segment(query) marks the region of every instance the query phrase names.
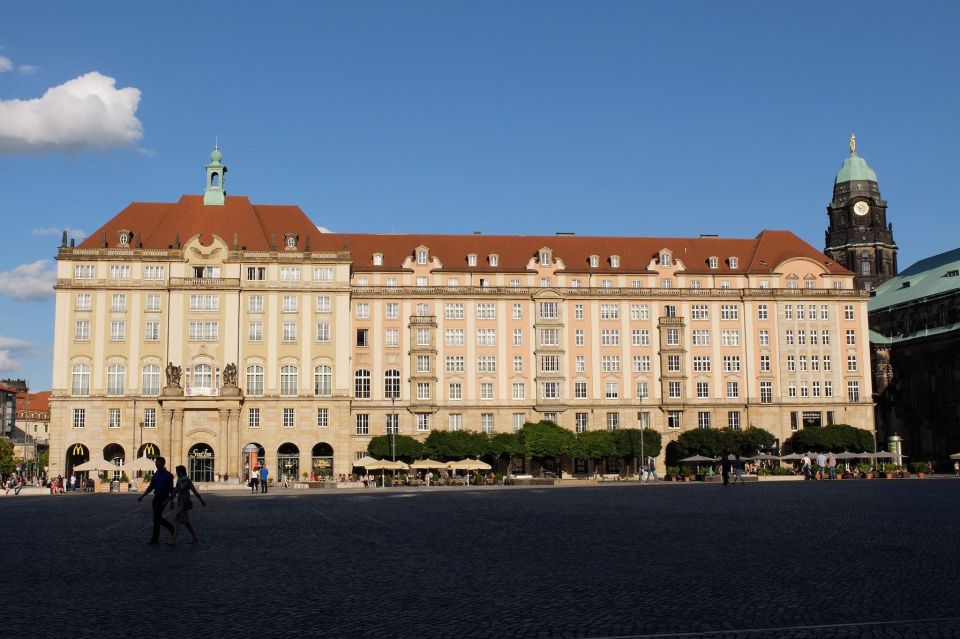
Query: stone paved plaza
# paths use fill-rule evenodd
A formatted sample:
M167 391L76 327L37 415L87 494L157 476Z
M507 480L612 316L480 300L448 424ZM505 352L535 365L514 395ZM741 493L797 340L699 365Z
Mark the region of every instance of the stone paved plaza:
M0 502L4 538L4 637L588 637L960 637L960 479L759 483L741 487L697 484L621 485L563 488L497 488L363 489L328 491L278 490L255 496L244 490L209 492L209 508L195 510L193 519L203 539L198 545L148 546L150 507L130 494L1 497Z

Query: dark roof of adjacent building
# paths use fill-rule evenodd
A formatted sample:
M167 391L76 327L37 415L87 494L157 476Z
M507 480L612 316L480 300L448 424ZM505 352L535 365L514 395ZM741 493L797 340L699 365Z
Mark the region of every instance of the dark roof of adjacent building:
M960 287L960 248L926 258L915 263L877 288L868 303L870 312L957 292Z

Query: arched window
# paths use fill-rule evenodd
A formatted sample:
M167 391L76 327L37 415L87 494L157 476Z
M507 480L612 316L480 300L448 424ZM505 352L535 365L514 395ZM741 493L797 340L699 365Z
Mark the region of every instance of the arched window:
M125 375L126 371L125 366L118 364L113 364L108 367L107 390L107 395L112 396L120 396L124 394L125 390Z
M332 395L332 367L325 365L321 365L314 368L314 382L315 396L328 397Z
M371 395L371 375L369 370L364 369L360 369L355 372L355 399L370 399Z
M298 381L298 370L296 366L290 365L286 365L281 368L281 387L280 392L281 396L286 396L291 397L297 395Z
M400 371L395 369L391 369L384 372L384 395L385 399L400 399Z
M85 364L75 364L72 368L72 395L79 396L84 396L89 395L90 387L90 367Z
M262 366L258 364L247 366L246 373L246 394L249 396L262 396L264 392L264 371Z
M143 395L154 396L159 395L160 391L160 367L155 364L149 364L143 367L142 376L141 392Z

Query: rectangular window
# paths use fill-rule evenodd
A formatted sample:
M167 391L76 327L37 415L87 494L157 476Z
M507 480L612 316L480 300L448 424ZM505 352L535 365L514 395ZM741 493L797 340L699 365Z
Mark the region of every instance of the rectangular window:
M385 415L385 434L399 434L399 413L389 413Z
M741 368L741 360L740 356L723 356L723 372L740 372Z
M830 345L830 330L821 330L821 343L824 345Z
M496 346L496 329L485 329L477 329L476 334L477 346Z
M369 414L356 414L356 435L369 435Z
M575 355L575 372L580 373L585 373L585 356L581 355Z
M111 341L125 341L125 321L111 321L110 338Z
M121 279L125 280L130 278L130 265L111 265L109 268L109 275L110 279Z
M370 304L365 302L361 303L357 303L356 308L356 319L370 319Z
M797 397L797 393L796 382L790 381L792 382L788 382L788 397Z
M618 373L621 369L621 361L620 356L610 356L604 355L602 358L602 370L606 373Z
M460 303L445 303L445 319L452 320L460 320L464 319L464 304Z
M722 330L722 346L740 346L740 330Z
M854 305L844 305L844 319L849 321L855 319L854 310Z
M417 355L416 358L416 369L418 373L426 373L430 372L431 368L431 357L427 355Z
M770 355L760 355L760 372L771 372L771 359Z
M385 330L385 346L390 347L399 347L399 329L394 328L390 328Z
M559 329L554 328L540 329L540 344L543 346L555 346L559 345Z
M523 358L522 356L513 356L513 373L522 373L524 369Z
M287 282L299 282L301 278L301 271L299 267L280 267L280 281Z
M620 333L618 329L601 329L601 346L618 346L620 343Z
M847 383L848 397L849 402L860 402L860 390L859 381L848 381Z
M417 413L417 432L426 432L430 430L430 413Z
M522 346L523 340L523 329L513 329L513 346L517 347Z
M828 397L833 397L832 381L827 380L823 382L824 388L824 396L830 398Z
M316 325L316 341L323 343L331 341L331 330L330 323L326 322L318 322ZM386 333L389 337L390 330L389 328ZM395 331L398 329L392 329ZM387 345L390 346L389 342Z
M575 320L584 320L584 304L574 304L574 316Z
M668 411L667 418L667 425L669 429L680 429L682 422L682 411Z
M108 428L115 429L120 428L121 425L120 420L120 408L109 408L108 411Z
M735 305L721 305L721 320L739 320L739 307Z
M282 428L295 428L295 408L282 408Z
M260 427L260 408L248 408L248 428L252 428L255 429Z
M804 320L805 318L804 305L798 303L797 308L797 319L800 320Z
M161 309L161 298L160 294L152 293L146 295L145 310L149 312L159 312Z
M445 371L448 373L463 373L465 369L464 366L464 356L445 356Z
M711 426L711 413L704 411L700 411L698 414L698 421L697 425L699 429L709 429Z
M525 382L512 382L512 396L514 400L523 400L526 398L525 391Z
M739 383L736 381L729 381L726 383L727 395L727 399L734 399L739 398Z
M577 433L581 433L585 432L589 430L589 413L575 413L575 429Z
M356 329L356 347L369 347L369 329Z
M490 382L482 382L480 385L480 400L494 400L494 384Z
M287 313L293 313L297 312L298 308L298 300L297 296L293 295L284 295L282 298L282 312Z
M91 310L92 306L92 298L91 294L83 293L77 295L76 300L75 309L78 311L87 311Z
M514 432L521 430L525 422L525 413L512 413L512 427Z
M285 343L289 343L296 342L297 338L297 324L294 322L284 322L282 325L282 341Z
M190 296L189 307L190 311L200 312L211 311L218 311L220 299L218 295L206 294L191 294Z
M458 431L462 430L463 426L463 418L462 414L449 414L448 417L448 430L453 431Z
M574 395L575 399L587 399L587 383L578 381L579 382L574 382Z
M318 428L329 428L329 409L324 407L318 407L316 410L316 424Z
M313 272L313 280L319 282L332 282L334 279L334 272L333 268L325 267L314 267Z
M784 306L784 320L793 320L793 308L792 304L788 304Z
M431 383L427 382L420 382L416 384L417 390L417 400L429 400L431 397Z
M448 388L448 398L451 400L462 400L462 384L459 382L450 382Z
M694 329L692 332L692 341L694 346L710 346L710 331L701 329Z
M619 306L616 304L600 304L600 320L615 320L619 319Z
M545 399L558 399L560 396L560 385L556 382L544 382L541 386L541 397Z
M709 398L709 383L704 381L698 381L696 384L696 388L697 398L704 399Z
M144 408L144 414L143 427L149 429L155 429L157 425L156 414L156 408Z
M75 408L73 411L73 428L85 428L85 408Z
M145 328L144 337L145 341L159 341L159 333L160 323L157 321L147 321L145 324Z
M692 304L691 307L691 320L709 320L709 306L704 304Z
M846 345L856 345L856 334L855 330L851 329L847 329L845 333L846 339Z
M112 294L111 299L111 312L125 312L127 307L127 298L126 294Z
M740 419L741 415L739 411L728 411L728 428L732 430L739 430L741 425Z
M86 320L80 320L75 323L75 332L74 339L77 341L89 341L90 337L90 321Z
M253 313L263 313L263 295L251 295L248 299L248 312Z
M854 355L849 355L847 358L847 372L857 372L857 357Z
M74 266L74 279L95 279L95 265L89 264L79 264Z
M493 303L478 303L476 306L476 318L479 320L492 320L496 319L496 305Z
M666 332L666 344L669 346L678 346L680 343L680 333L679 329L673 328L669 328Z
M560 368L560 358L556 355L544 355L540 357L540 371L550 373L559 372Z
M693 368L694 372L710 372L712 368L712 360L710 356L693 356Z
M757 310L758 312L758 320L768 320L768 308L767 304L758 304Z
M491 413L481 413L481 432L488 434L492 434L494 431L494 415Z
M246 267L246 279L249 281L266 281L266 267Z
M667 372L680 372L681 368L681 359L679 355L668 355L667 360Z
M559 305L555 302L541 302L539 305L539 315L541 319L557 319L559 316Z
M772 382L766 381L760 381L760 395L762 404L772 404Z
M477 369L478 373L495 373L497 368L496 361L496 356L477 356Z
M606 417L607 431L614 431L619 430L620 426L620 417L619 413L613 412L607 412Z
M582 347L585 343L585 337L583 329L575 329L575 346Z
M636 397L641 400L649 398L648 385L647 381L638 381L636 384Z
M786 359L787 367L788 371L792 372L796 370L796 358L792 355L788 355Z
M261 342L263 338L263 331L262 333L263 326L261 322L250 322L248 325L248 340L251 342Z
M806 345L806 331L801 329L797 331L797 345Z
M794 345L794 331L791 329L787 329L785 332L785 343L788 345Z
M465 344L464 329L457 328L453 329L445 329L445 344L448 346L462 346Z
M681 382L676 381L668 382L668 397L673 399L677 399L682 397L682 387Z

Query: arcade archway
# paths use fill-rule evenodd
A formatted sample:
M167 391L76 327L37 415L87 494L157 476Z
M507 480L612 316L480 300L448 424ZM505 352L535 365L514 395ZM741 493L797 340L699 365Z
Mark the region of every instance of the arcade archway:
M214 450L208 444L200 443L191 447L188 453L188 475L193 482L214 482L214 460L215 462Z
M311 471L320 479L332 477L333 471L334 453L333 449L329 444L321 442L315 445L312 450L311 463Z
M297 481L299 478L300 465L299 464L299 450L297 446L291 443L284 443L278 448L277 457L277 472L278 476L285 476L289 480Z

